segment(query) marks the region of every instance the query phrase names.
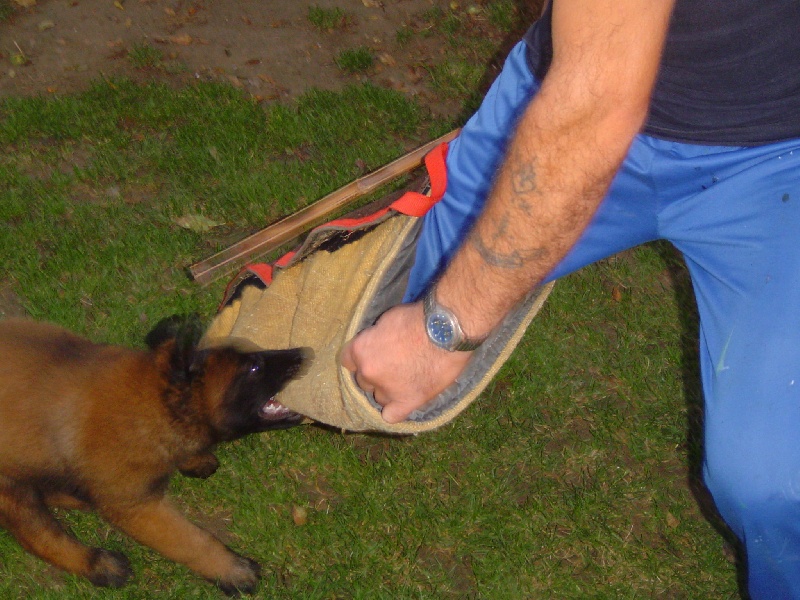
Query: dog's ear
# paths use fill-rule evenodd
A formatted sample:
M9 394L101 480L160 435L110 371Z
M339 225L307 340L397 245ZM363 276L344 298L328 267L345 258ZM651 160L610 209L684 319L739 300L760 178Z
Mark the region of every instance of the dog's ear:
M168 340L175 340L180 345L187 345L195 346L202 335L202 326L200 318L196 313L187 315L177 314L162 319L156 325L145 337L145 342L150 349L155 349Z
M175 315L163 319L146 335L145 342L150 349L156 351L162 348L169 354L169 362L170 378L175 383L189 380L195 363L197 345L203 334L202 322L197 314Z

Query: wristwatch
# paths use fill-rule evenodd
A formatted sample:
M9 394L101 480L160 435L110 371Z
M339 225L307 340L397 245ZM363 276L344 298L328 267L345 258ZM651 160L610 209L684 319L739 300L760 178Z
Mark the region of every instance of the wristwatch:
M426 332L431 342L435 345L450 352L457 351L471 351L477 349L486 339L470 339L466 337L455 314L449 309L438 303L435 298L435 287L433 285L423 298L423 306Z

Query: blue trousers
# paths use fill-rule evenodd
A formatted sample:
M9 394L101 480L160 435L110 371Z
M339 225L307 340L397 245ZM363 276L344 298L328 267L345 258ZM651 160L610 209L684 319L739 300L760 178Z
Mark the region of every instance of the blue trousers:
M657 239L667 239L683 254L692 279L700 317L700 356L705 408L703 477L723 518L740 539L746 551L748 587L753 599L800 598L800 234L800 139L754 147L689 145L639 135L587 231L547 279L554 279L620 251ZM445 196L426 217L405 300L415 300L451 257L482 207L517 120L540 86L526 65L524 45L516 46L482 104L450 146L447 158L448 185Z

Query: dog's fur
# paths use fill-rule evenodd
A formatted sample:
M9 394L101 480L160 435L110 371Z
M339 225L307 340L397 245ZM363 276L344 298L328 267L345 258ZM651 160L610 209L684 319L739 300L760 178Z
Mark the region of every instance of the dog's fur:
M53 325L27 320L0 320L0 523L24 548L68 572L82 575L98 586L122 586L132 573L128 559L120 553L85 546L67 533L53 516L48 507L92 509L117 528L170 559L184 564L229 594L253 592L259 577L258 564L231 551L211 534L187 521L163 495L175 469L189 476L209 477L219 465L212 451L215 444L255 432L297 425L303 418L271 399L289 380L300 375L308 350L257 351L244 345L198 350L199 322L173 318L162 321L147 337L148 350L140 351L117 346L99 345Z

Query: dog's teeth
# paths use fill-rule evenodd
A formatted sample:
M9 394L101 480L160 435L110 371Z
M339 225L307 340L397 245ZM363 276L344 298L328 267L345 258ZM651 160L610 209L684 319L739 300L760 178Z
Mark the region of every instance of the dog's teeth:
M270 417L279 415L283 413L288 412L287 408L273 399L269 399L261 408L261 412L266 416Z

